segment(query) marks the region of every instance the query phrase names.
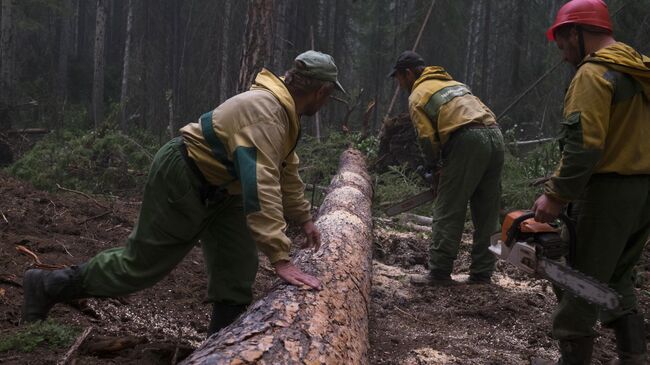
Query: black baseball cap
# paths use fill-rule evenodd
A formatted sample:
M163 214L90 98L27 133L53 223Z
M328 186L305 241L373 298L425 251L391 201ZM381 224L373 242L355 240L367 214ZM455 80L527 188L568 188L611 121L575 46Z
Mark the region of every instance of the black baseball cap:
M425 64L424 60L418 53L411 51L403 51L397 59L396 63L393 68L393 70L389 73L388 77L393 77L398 70L402 70L419 66L424 66Z

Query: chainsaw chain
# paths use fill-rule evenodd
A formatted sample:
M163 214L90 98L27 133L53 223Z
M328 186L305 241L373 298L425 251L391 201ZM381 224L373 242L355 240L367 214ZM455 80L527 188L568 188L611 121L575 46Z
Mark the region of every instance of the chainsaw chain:
M606 285L587 275L551 259L541 258L541 260L544 264L544 274L554 283L560 287L576 295L590 303L596 305L612 310L618 307L620 295L615 291ZM550 266L559 272L559 277L553 277L548 273ZM569 286L571 280L576 284L580 285L578 288ZM573 281L572 279L576 279L589 286ZM596 292L591 291L593 288Z

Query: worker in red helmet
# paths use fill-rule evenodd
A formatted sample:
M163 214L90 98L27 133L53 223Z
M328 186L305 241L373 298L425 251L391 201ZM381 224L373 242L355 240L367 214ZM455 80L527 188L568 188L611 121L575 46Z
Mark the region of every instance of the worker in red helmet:
M556 20L547 33L549 40L555 41L565 61L578 68L566 93L560 142L562 149L561 162L533 207L537 222L553 221L564 207L576 222L577 241L571 265L579 271L609 285L619 293L621 305L615 310L602 311L582 299L569 295L558 295L559 303L553 317L553 336L560 341L561 358L558 364L590 364L597 320L615 331L619 364L647 364L643 314L638 309L634 286L634 270L650 234L650 118L650 59L624 43L618 42L612 37L612 26L607 7L602 0L574 0L565 4L558 12ZM549 364L554 362L535 360L533 364Z

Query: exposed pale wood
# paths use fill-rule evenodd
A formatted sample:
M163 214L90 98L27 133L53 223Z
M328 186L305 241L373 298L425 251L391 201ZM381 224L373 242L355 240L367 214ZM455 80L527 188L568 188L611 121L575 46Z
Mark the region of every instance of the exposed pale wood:
M93 329L92 326L85 329L83 333L79 336L71 347L66 353L62 359L56 365L65 365L72 359L74 354L83 343Z
M371 213L372 187L363 156L357 150L348 150L342 155L339 171L330 186L330 192L326 197L320 209L317 223L322 235L322 249L309 257L309 252L302 252L294 259L299 267L319 277L325 286L322 291L308 290L284 284L276 286L269 294L252 305L243 316L230 326L209 338L191 355L182 363L187 364L359 364L368 363L368 309L371 273L372 220Z
M431 226L432 222L432 218L430 217L418 215L410 213L404 213L400 214L400 220L404 222L409 222L414 223L418 225L425 226ZM430 231L430 227L426 227L429 229Z

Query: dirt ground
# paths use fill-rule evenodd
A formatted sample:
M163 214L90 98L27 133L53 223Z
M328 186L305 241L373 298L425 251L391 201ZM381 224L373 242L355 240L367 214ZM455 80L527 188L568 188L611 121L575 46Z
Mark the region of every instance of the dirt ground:
M377 223L375 233L375 255L370 326L370 364L526 364L530 356L557 356L556 346L550 337L550 317L555 300L546 282L529 278L513 269L499 265L495 285L461 285L445 288L413 288L407 281L411 273L425 273L427 237L424 233L401 232ZM48 264L80 264L101 250L122 245L130 231L137 216L139 202L124 200L109 201L63 190L53 193L39 191L0 172L0 338L14 334L20 329L21 284L24 270L33 264L33 259L16 251L21 245L36 253L42 262ZM170 275L153 287L127 297L112 299L89 299L80 310L67 305L56 305L49 316L57 322L75 326L81 330L93 327L91 334L73 356L73 364L171 364L182 359L205 338L210 306L205 302L206 280L201 251L197 246ZM0 364L56 364L69 349L39 347L31 353L12 351L0 353ZM603 363L615 355L611 334L601 329L602 334L597 343L596 364ZM275 281L266 263L262 262L255 290L258 297ZM468 266L467 252L469 244L465 242L453 277L461 282L466 275ZM639 290L641 305L647 313L650 306L647 281ZM649 262L647 251L641 269L643 277L647 277Z
M555 359L559 356L556 344L550 336L552 311L557 301L547 281L530 277L503 263L498 263L493 285L471 285L462 283L468 276L471 230L465 233L452 278L461 284L455 286L439 288L415 288L409 284L409 275L426 273L427 246L429 241L428 234L397 231L375 226L375 255L370 326L371 364L529 364L531 356ZM593 364L606 364L615 357L615 343L611 331L598 327L600 335L595 345ZM650 250L646 249L639 270L639 277L646 278L638 290L640 304L645 313L650 313L650 295L647 279L650 266ZM646 333L650 329L646 321Z

